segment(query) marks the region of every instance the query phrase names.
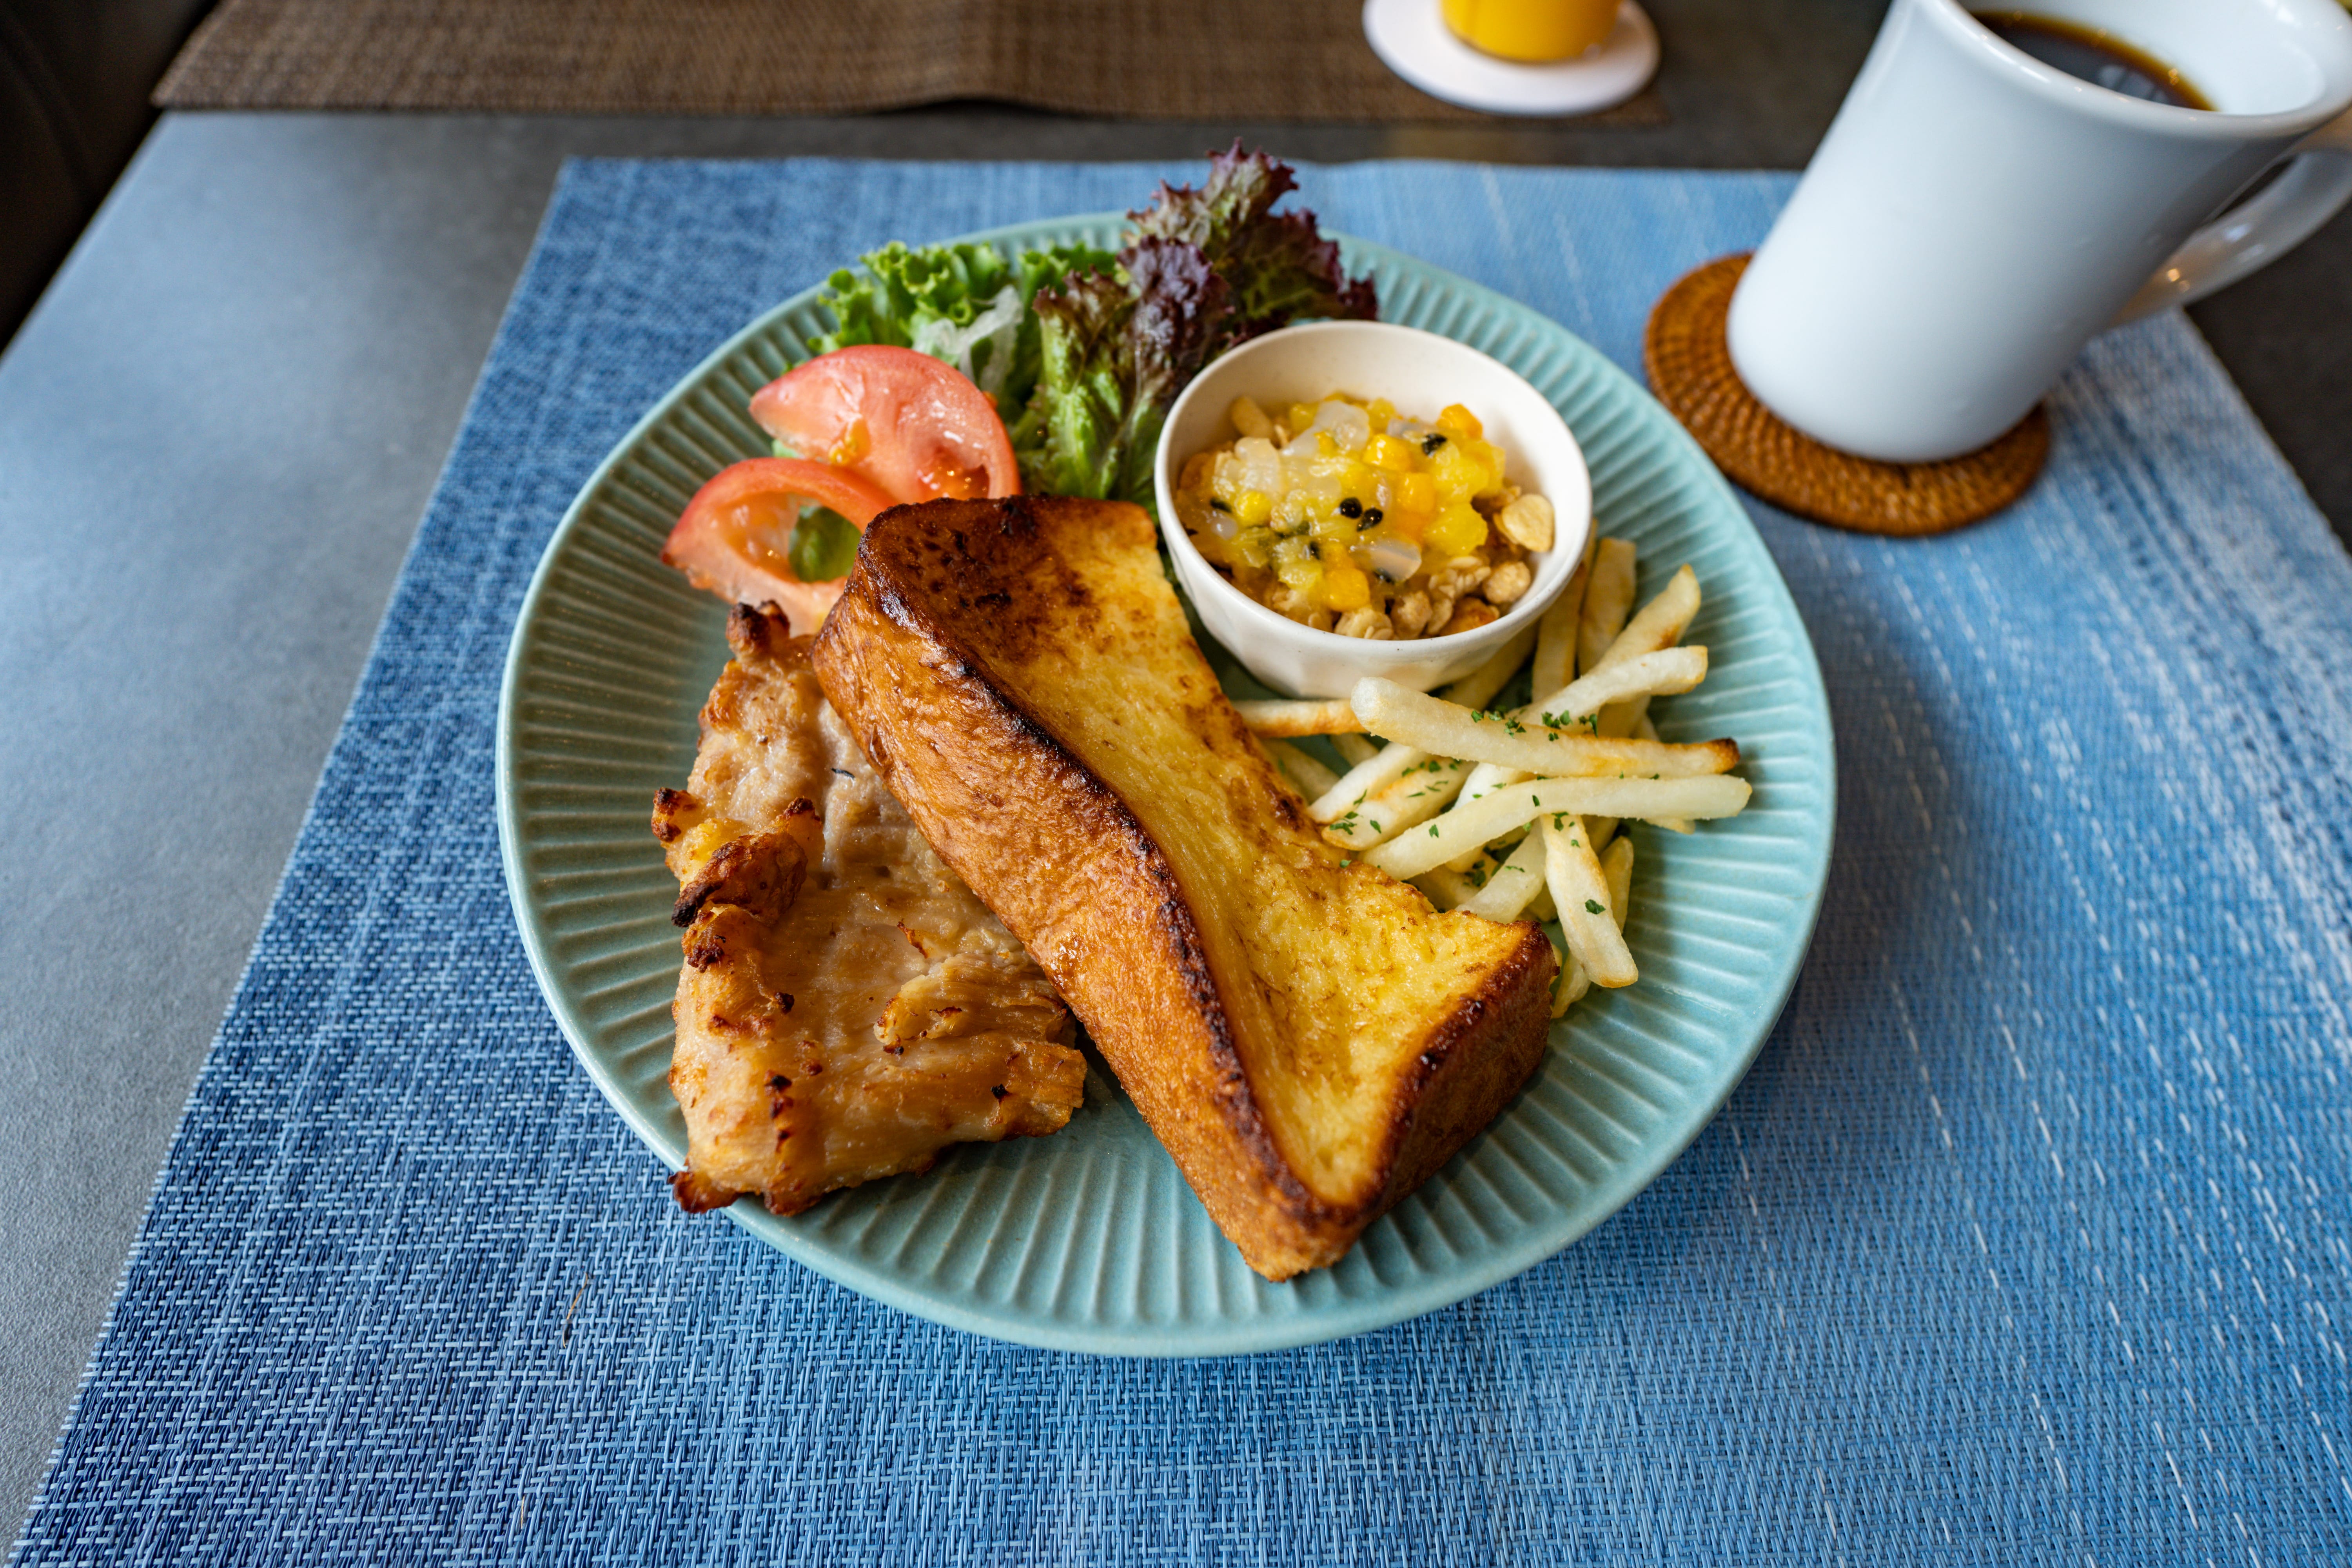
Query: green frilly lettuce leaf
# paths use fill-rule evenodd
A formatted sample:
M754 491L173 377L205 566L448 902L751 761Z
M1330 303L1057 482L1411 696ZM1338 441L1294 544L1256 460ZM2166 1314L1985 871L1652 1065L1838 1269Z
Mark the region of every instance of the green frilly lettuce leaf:
M1178 392L1214 356L1252 337L1303 319L1376 319L1378 300L1371 281L1346 278L1336 244L1321 236L1311 213L1271 210L1297 184L1288 166L1239 144L1213 158L1202 188L1161 185L1150 208L1132 214L1129 244L1116 256L1080 245L1004 255L985 243L909 247L895 243L864 258L865 273L835 272L825 300L840 324L813 344L821 353L855 343L886 343L919 349L956 365L993 398L1013 439L1024 487L1033 492L1152 502L1151 466L1160 429Z

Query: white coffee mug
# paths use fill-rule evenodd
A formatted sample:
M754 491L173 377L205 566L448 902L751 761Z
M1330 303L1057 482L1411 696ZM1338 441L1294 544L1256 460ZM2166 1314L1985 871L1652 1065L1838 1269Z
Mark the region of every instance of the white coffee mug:
M1797 190L1738 283L1729 312L1727 346L1740 376L1767 407L1826 445L1867 458L1908 463L1953 458L1991 442L2023 416L2091 335L2120 321L2194 300L2274 259L2326 221L2352 191L2352 22L2336 0L2024 0L2032 14L2099 31L2176 68L2215 106L2208 111L2128 97L2046 66L1997 37L1953 0L1895 0L1870 56ZM2207 222L2274 162L2300 153L2265 191L2216 221Z

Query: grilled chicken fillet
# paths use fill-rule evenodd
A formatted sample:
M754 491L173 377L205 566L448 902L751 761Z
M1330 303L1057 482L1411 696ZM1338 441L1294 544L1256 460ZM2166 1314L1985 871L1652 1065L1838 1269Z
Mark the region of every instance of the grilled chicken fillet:
M810 664L808 638L793 638L782 614L738 605L728 625L734 655L701 711L702 738L688 789L659 792L652 824L682 889L673 916L685 928L670 1081L689 1129L688 1165L672 1182L680 1205L698 1213L753 1193L777 1214L800 1213L829 1191L928 1166L948 1144L1049 1133L1063 1127L1080 1100L1085 1069L1061 996L1006 930L935 855L824 699Z

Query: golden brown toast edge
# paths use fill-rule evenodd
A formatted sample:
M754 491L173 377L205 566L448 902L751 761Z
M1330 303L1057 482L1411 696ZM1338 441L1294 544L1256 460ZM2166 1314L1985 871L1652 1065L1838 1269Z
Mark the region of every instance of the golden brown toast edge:
M992 677L977 629L1008 605L992 584L1050 546L1056 526L1116 531L1137 549L1157 547L1149 517L1127 504L1019 498L1008 502L940 502L892 510L869 526L846 591L829 616L814 652L820 682L927 837L1055 980L1210 1214L1255 1269L1276 1280L1339 1259L1369 1223L1436 1171L1517 1092L1542 1059L1554 954L1532 925L1483 987L1437 1020L1397 1089L1381 1180L1362 1201L1336 1205L1309 1192L1283 1159L1252 1090L1196 921L1165 855L1118 795ZM1310 833L1287 791L1253 747L1245 762L1261 772L1268 807Z

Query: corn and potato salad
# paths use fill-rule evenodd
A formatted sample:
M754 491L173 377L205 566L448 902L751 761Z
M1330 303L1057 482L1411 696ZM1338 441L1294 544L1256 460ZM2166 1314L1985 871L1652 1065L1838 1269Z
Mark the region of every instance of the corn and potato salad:
M1603 538L1591 544L1561 595L1531 628L1438 697L1375 678L1360 680L1346 700L1251 700L1235 705L1331 842L1422 889L1433 904L1502 921L1556 921L1564 960L1553 1005L1556 1017L1591 986L1622 987L1639 976L1622 933L1633 888L1634 843L1622 830L1632 820L1681 834L1745 809L1751 786L1731 773L1741 755L1732 740L1664 742L1649 717L1652 700L1694 689L1707 675L1708 649L1682 643L1701 603L1697 580L1686 564L1635 610L1636 552L1631 541ZM1340 774L1285 737L1327 736L1349 770Z
M1376 640L1401 640L1460 633L1493 622L1528 592L1535 574L1528 554L1552 548L1556 514L1544 496L1522 492L1505 479L1507 454L1486 437L1480 420L1462 405L1448 405L1430 423L1402 416L1389 401L1334 395L1316 404L1298 404L1271 414L1249 397L1238 398L1228 412L1237 438L1189 458L1181 472L1175 507L1202 555L1254 599L1313 629Z

